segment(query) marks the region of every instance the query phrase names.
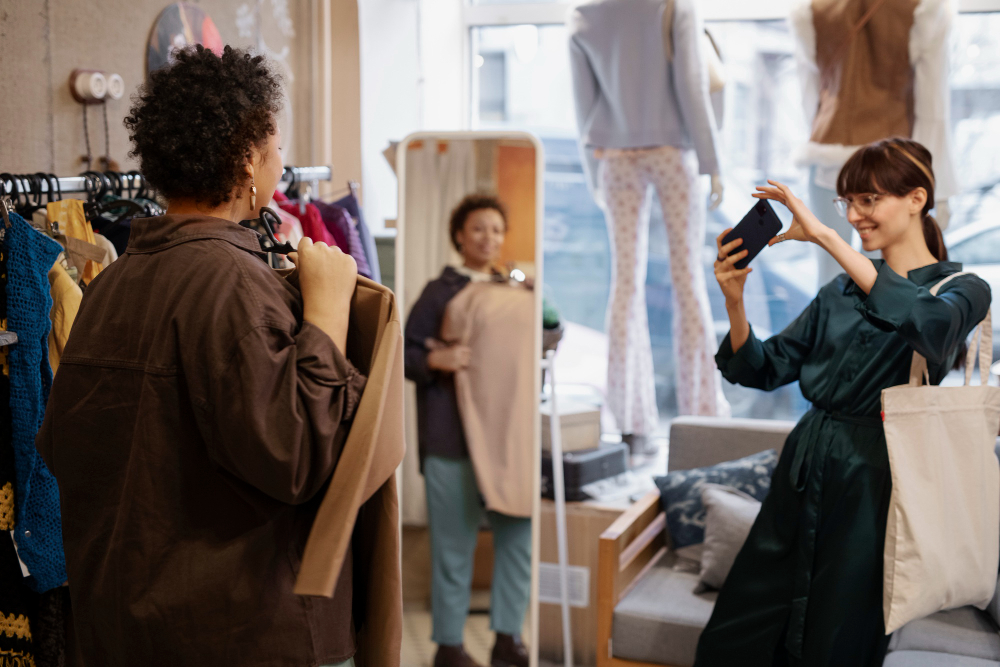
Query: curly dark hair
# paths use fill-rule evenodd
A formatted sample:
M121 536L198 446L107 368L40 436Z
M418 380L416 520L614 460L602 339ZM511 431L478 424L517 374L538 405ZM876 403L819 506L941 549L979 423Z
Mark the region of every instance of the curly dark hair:
M253 147L260 147L276 129L276 116L282 106L281 80L269 67L264 57L226 46L221 57L199 45L176 52L176 63L151 73L132 99L132 106L124 121L133 146L130 156L138 158L141 170L148 183L168 199L189 198L210 206L218 206L228 201L245 180L244 165L251 159Z
M452 212L450 219L450 235L453 246L461 253L457 238L457 233L463 230L466 222L470 214L477 210L490 209L497 211L501 216L504 222L504 228L507 232L507 213L506 208L497 196L488 194L478 193L465 196Z

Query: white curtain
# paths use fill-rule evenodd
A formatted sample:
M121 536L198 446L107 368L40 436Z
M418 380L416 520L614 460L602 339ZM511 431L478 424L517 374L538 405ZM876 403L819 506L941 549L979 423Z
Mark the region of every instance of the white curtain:
M425 140L420 148L406 148L406 184L404 201L399 203L404 219L404 248L396 250L404 253L403 308L407 314L428 282L438 276L446 265L458 263L460 258L452 246L449 231L449 219L452 209L467 195L477 191L476 164L476 146L474 140L455 140L444 142ZM402 520L404 524L422 526L427 524L426 502L423 477L419 473L415 387L408 381L406 392L406 423L408 448L402 467Z

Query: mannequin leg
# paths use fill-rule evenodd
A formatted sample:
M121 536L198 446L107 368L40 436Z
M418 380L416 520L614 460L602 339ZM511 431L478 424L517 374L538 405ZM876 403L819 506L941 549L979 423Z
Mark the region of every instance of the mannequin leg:
M424 463L432 562L432 601L433 641L439 645L462 646L465 623L470 603L474 553L483 512L472 466L470 459L451 459L429 455Z
M623 434L652 435L659 425L645 292L648 252L649 203L647 196L648 184L638 167L637 158L631 154L607 157L600 166L599 183L605 202L605 211L612 253L612 281L607 320L609 350L607 388L608 406Z
M521 632L530 597L531 573L531 519L504 515L494 512L487 512L493 532L494 564L491 592L491 628L494 632L518 636Z
M676 394L679 414L728 417L731 413L730 407L722 392L722 380L714 359L718 344L716 340L702 261L705 239L705 206L696 165L691 153L667 146L648 152L652 177L663 211L669 245L671 278L673 287L673 348L677 375Z

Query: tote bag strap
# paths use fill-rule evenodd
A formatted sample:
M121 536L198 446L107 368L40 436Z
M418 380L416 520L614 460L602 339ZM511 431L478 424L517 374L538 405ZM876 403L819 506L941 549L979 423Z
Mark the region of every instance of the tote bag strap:
M978 326L974 334L966 355L965 366L965 384L970 385L978 347L980 369L981 385L987 385L992 359L992 321L990 308L983 320ZM929 375L926 358L915 351L911 363L909 385L914 386L919 386L925 382L930 385ZM958 272L947 277L932 287L930 293L935 296L944 285L953 279L963 275L976 275L970 272Z

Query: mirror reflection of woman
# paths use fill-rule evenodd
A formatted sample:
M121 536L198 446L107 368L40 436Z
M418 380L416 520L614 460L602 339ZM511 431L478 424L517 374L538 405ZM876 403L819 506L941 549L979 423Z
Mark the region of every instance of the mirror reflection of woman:
M451 241L463 260L460 265L446 267L440 276L427 284L408 316L405 335L406 377L416 383L420 461L425 480L431 543L433 639L438 645L433 667L477 667L477 663L463 650L463 634L470 603L473 560L480 526L485 513L493 532L494 566L491 594L491 629L497 634L491 657L491 667L528 667L528 653L519 636L529 602L531 570L531 519L504 515L484 508L464 432L455 385L455 373L466 369L472 361L469 346L446 343L438 338L449 302L470 283L508 280L496 267L507 230L506 210L498 198L482 195L469 195L453 211L450 223Z
M875 667L882 664L888 645L883 619L883 552L891 482L886 441L880 417L880 390L907 383L914 350L928 358L931 383L938 384L955 365L966 337L987 313L991 300L990 287L976 275L958 276L933 296L928 290L947 276L961 271L961 265L949 262L939 227L929 213L934 206L934 179L930 152L917 142L891 138L859 149L847 162L838 177L838 208L860 235L865 251L881 251L882 260L868 260L822 222L784 185L772 181L754 196L782 203L795 215L790 230L771 240L811 242L830 254L846 271L822 288L807 309L782 332L763 342L756 338L743 309L744 282L752 268L738 270L732 265L746 254L738 240L723 246L720 234L715 272L725 297L732 329L715 357L726 380L767 391L797 380L812 407L788 437L757 519L722 589L710 621L699 642L696 667L768 667L786 665Z

